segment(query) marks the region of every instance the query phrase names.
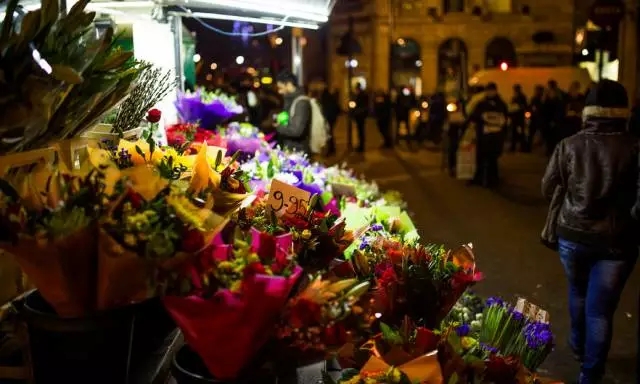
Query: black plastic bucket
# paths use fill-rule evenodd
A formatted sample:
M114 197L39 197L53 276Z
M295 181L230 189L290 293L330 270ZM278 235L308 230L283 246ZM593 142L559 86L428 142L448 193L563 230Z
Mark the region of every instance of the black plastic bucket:
M88 317L68 319L57 316L51 307L36 290L26 298L22 313L27 324L28 330L34 379L37 384L63 383L76 384L128 384L134 312L129 308L122 308L101 312Z
M132 369L136 369L141 365L147 364L149 359L153 359L156 356L163 356L167 348L172 342L176 331L176 324L165 309L160 298L153 298L130 307L134 313L134 330L133 334L131 362Z
M184 345L175 355L171 367L171 373L176 384L269 384L278 382L270 372L261 370L251 370L251 376L229 381L224 381L216 379L211 375L201 359L188 345Z

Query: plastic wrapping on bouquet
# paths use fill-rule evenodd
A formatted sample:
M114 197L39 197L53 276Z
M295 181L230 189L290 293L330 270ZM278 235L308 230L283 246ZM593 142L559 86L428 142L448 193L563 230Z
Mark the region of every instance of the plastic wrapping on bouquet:
M250 232L251 234L251 246L259 256L262 259L273 259L280 256L287 257L293 245L293 237L291 233L286 233L279 235L272 235L252 227Z
M262 275L250 275L243 280L241 292L232 292L228 290L219 291L211 298L192 296L186 298L170 296L164 298L164 305L182 331L188 344L200 357L212 376L220 380L235 380L272 336L275 326L293 288L302 274L302 270L297 267L289 277Z
M105 231L101 229L99 233L97 293L97 301L98 309L106 309L143 301L156 295L154 288L148 283L161 271L169 271L178 270L180 266L187 263L193 256L185 253L176 255L176 257L159 262L146 259L133 252L128 250L123 247Z
M13 255L22 269L44 298L54 309L60 317L78 317L90 313L95 309L96 279L97 260L95 256L97 252L96 226L90 226L57 241L41 243L34 239L22 239L15 245L2 244L2 249Z

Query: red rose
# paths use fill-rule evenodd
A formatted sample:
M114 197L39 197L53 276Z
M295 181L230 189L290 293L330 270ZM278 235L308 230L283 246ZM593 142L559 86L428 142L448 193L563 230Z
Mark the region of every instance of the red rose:
M336 324L326 327L324 331L324 336L323 340L326 345L333 346L342 345L347 342L347 332L345 328L344 324L336 323Z
M249 264L244 268L244 272L243 270L245 276L249 275L262 274L266 274L266 270L264 266L259 262L254 262Z
M182 250L188 253L195 253L203 249L205 245L204 237L199 231L192 229L185 231L183 236L181 246Z
M259 248L255 250L259 257L261 261L266 262L270 261L275 259L276 253L276 242L274 236L268 233L264 232L260 232L259 235Z
M131 204L134 209L138 209L141 207L143 200L142 196L130 188L127 192L127 198L128 200Z
M289 316L289 325L294 328L304 328L317 325L322 318L322 309L319 304L305 298L299 298L298 300L294 299L294 302L290 309Z
M146 118L148 122L153 123L158 123L160 120L162 116L162 112L158 109L153 109L149 110Z

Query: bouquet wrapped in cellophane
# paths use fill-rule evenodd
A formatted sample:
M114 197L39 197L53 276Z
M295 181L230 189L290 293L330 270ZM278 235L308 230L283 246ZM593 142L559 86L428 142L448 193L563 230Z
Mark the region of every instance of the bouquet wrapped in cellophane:
M0 181L0 224L2 228L2 241L0 247L14 257L22 269L44 297L61 316L68 317L80 316L95 309L95 289L98 222L108 205L104 184L104 176L98 169L90 169L85 172L72 173L56 165L40 162L28 171L18 169L5 175Z
M373 294L377 305L384 321L393 325L399 325L407 315L416 323L431 329L436 329L468 287L483 277L475 268L475 258L470 245L447 251L444 247L431 245L425 246L402 242L402 234L392 235L382 224L373 224L365 234L358 239L351 248L352 252L348 254L358 274L364 278L371 279L375 282Z
M219 91L215 92L208 92L202 89L192 93L180 93L176 102L176 108L183 123L197 123L203 128L210 130L216 130L219 125L234 116L243 113L243 107L236 102L234 97L225 94Z
M417 327L407 317L399 328L393 328L383 323L380 324L381 333L377 335L360 348L368 352L368 359L360 370L351 369L344 371L337 384L366 384L387 383L410 384L416 383L425 384L440 384L444 383L443 377L438 359L438 351L439 337L430 330L422 327ZM326 380L330 383L335 382L326 374Z
M98 306L102 308L138 301L156 294L153 290L162 290L172 283L169 279L182 272L181 268L193 261L193 257L209 247L214 237L227 223L228 217L247 195L238 193L221 190L227 184L238 183L227 170L235 161L231 158L221 174L215 170L222 166L222 153L218 152L216 158L212 160L206 144L202 145L197 155L183 157L171 152L164 152L142 141L135 143L121 141L114 153L103 151L99 154L102 159L117 157L116 161L120 166L118 171L127 183L115 188L119 194L103 223L100 234ZM121 278L123 274L129 277L126 285ZM99 158L96 153L92 158ZM116 169L112 166L106 169ZM227 195L240 196L236 198Z

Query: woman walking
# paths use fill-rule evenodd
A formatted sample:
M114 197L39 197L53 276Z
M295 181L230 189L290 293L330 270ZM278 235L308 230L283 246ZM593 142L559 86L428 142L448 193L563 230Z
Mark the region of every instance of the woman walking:
M569 308L571 323L570 346L582 366L578 384L601 383L611 343L613 319L621 294L638 257L637 223L632 214L638 191L638 153L637 142L626 129L629 114L627 94L622 84L604 79L588 95L583 112L583 129L575 135L565 139L555 148L542 181L543 194L552 202L547 225L555 226L558 250L569 284Z

